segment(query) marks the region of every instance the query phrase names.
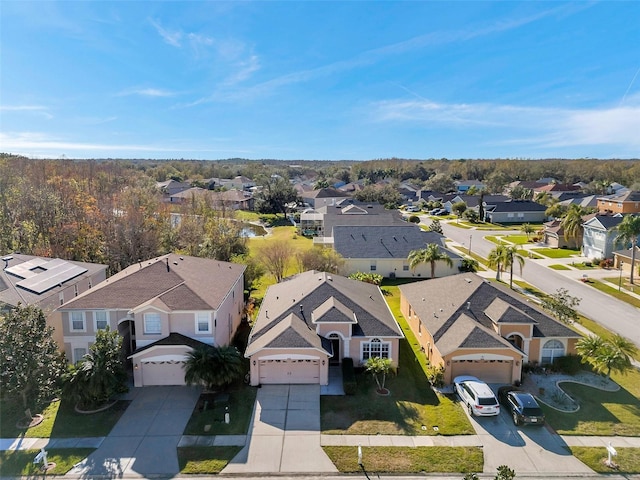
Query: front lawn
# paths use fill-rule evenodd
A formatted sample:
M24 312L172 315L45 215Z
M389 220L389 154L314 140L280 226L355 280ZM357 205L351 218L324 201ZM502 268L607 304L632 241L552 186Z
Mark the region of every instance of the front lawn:
M628 294L624 291L619 291L617 287L613 287L600 281L591 279L589 285L603 292L620 300L630 304L636 307L640 308L640 300ZM618 279L610 279L611 283L613 281L615 286L618 282Z
M549 258L559 259L560 258L569 258L581 255L579 250L544 248L533 248L532 251Z
M251 418L257 392L256 388L239 383L228 390L229 398L227 402L207 402L207 408L202 410L203 402L199 401L194 410L184 432L185 435L246 435ZM230 424L224 423L225 414L228 410L230 417ZM229 409L225 410L228 405Z
M556 270L571 270L570 268L565 265L561 264L552 264L554 265L550 265L547 267Z
M93 437L98 436L106 436L127 408L130 402L126 401L119 401L107 410L92 414L80 414L75 411L72 402L56 400L52 402L41 411L32 411L33 414L40 413L44 416L43 422L34 427L27 429L17 428L16 423L24 416L21 404L6 400L0 403L0 437L5 438L13 438L21 436L45 438Z
M483 453L481 447L418 447L414 448L396 447L362 447L362 461L365 471L369 473L456 473L483 472ZM324 446L324 450L341 473L357 473L363 471L358 462L357 447Z
M185 474L219 474L226 466L237 454L243 448L236 446L193 446L189 447L179 447L177 450L180 473Z
M640 474L640 448L616 448L617 455L611 459L619 466L615 470L605 465L604 462L609 456L605 447L570 447L571 453L582 462L597 473Z
M33 462L34 458L39 452L39 450L19 450L17 451L0 451L0 471L4 477L18 477L23 476L31 478L37 478L41 475L46 476L39 472L42 462L35 466ZM91 454L96 449L90 448L51 448L47 450L47 459L48 463L55 463L56 467L46 472L50 475L64 475L71 470L73 466Z

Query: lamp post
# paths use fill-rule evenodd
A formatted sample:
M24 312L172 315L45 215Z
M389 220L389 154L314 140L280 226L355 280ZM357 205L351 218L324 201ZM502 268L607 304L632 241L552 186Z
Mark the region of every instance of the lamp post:
M468 250L468 254L471 255L471 249L472 235L470 235Z
M621 281L622 275L623 263L621 260L619 263L620 274L619 275L619 286L618 290L620 293L621 289Z

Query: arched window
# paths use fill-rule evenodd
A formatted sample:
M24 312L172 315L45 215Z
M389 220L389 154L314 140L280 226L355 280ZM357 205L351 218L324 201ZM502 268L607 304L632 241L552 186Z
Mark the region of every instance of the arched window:
M361 345L362 351L361 358L362 362L366 362L367 359L375 357L384 358L391 358L390 351L390 342L384 342L378 338L374 338L367 342L363 342Z
M547 341L543 346L541 361L542 364L551 364L556 359L565 355L565 349L564 344L560 341L555 339Z
M521 336L517 334L512 334L507 337L508 341L513 345L521 350L523 349L524 344L523 340Z

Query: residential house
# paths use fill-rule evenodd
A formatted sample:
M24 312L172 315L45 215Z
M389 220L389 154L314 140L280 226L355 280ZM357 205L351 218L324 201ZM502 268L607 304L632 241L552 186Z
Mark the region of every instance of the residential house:
M560 219L555 219L544 224L544 236L543 240L545 244L552 248L569 248L573 249L582 246L582 232L574 238L570 237L565 239L564 230Z
M255 386L263 384L314 384L327 385L330 365L338 366L344 358L351 358L356 366L364 364L371 357L390 358L397 366L399 358L399 342L403 337L403 333L392 314L379 288L374 285L323 272L307 271L268 288L249 338L245 355L250 361L250 383Z
M595 209L597 206L597 195L568 195L562 194L554 198L557 198L560 205L567 207L573 204L577 205L583 208Z
M408 257L411 251L425 248L427 244L437 244L441 252L447 254L454 264L450 267L443 261L436 262L435 276L439 277L458 273L463 258L445 247L444 236L436 232L424 231L414 224L403 225L371 226L347 225L333 227L333 249L342 256L345 262L342 273L346 275L359 272L380 274L384 277L393 278L431 277L431 263L417 265L413 270L409 266Z
M228 209L233 210L253 210L255 201L252 194L248 191L232 189L234 190L229 190L209 192L210 201L213 208L220 210Z
M529 200L511 200L503 202L497 202L491 205L485 206L485 221L498 224L527 223L542 223L546 218L545 212L547 207Z
M487 186L481 181L472 179L470 180L455 181L454 184L456 186L457 192L463 194L470 190L473 186L477 190L481 190Z
M444 381L449 384L457 375L473 375L486 382L511 384L522 379L522 365L528 363L544 365L551 364L559 358L576 352L575 346L580 335L551 317L535 304L524 300L517 294L503 285L492 283L475 274L464 273L443 278L401 285L401 311L431 365L440 366L444 369Z
M613 252L616 248L616 242L618 234L616 228L622 221L623 217L620 213L612 215L606 214L593 214L585 217L585 221L583 224L583 231L582 254L586 257L597 260L612 258Z
M188 189L191 188L191 184L188 182L181 182L172 179L162 182L157 182L156 187L164 194L167 199L171 197L171 196Z
M632 252L631 248L622 250L614 251L613 256L614 263L613 264L614 268L619 269L623 275L628 276L631 272L632 256ZM640 276L640 247L636 246L635 248L634 263L634 275Z
M64 339L64 348L69 360L74 363L81 359L95 339L96 330L108 328L122 334L124 352L131 361L135 386L162 385L184 385L184 365L187 353L199 345L228 345L242 319L244 303L243 294L244 265L208 259L169 254L132 265L60 307Z
M573 192L577 193L581 190L580 186L573 184L550 183L550 184L536 186L532 189L535 194L547 193L552 194L556 194Z
M55 310L61 305L75 298L106 279L107 265L49 258L13 253L2 257L4 264L0 276L0 313L10 310L20 304L24 306L35 306L42 309L47 319L47 324L54 328L53 338L63 350L63 339L60 316Z
M329 187L327 188L318 189L307 192L301 192L300 195L303 202L308 204L311 208L318 208L326 206L331 206L342 200L351 196L349 193Z
M625 191L621 193L599 197L597 201L598 213L617 213L621 214L640 213L640 191Z

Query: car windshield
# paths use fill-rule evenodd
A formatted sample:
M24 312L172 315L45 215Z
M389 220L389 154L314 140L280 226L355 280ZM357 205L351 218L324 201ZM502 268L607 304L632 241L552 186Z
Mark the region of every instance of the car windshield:
M490 405L496 405L496 401L495 398L491 397L480 397L478 400L479 405L489 406Z
M543 412L542 409L534 407L527 407L523 409L523 414L527 416L536 417L543 416Z

